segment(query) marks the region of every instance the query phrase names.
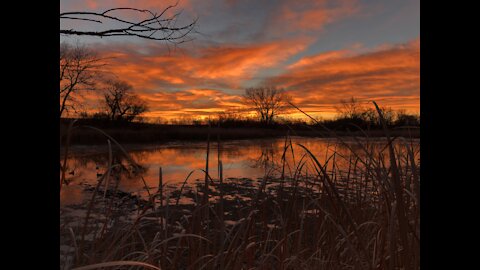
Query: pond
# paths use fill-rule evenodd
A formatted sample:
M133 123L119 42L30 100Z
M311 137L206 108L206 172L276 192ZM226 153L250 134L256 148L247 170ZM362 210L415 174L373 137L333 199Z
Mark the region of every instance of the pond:
M216 182L219 178L219 160L221 160L223 179L236 178L246 178L254 180L262 179L267 175L271 177L279 177L283 174L287 177L292 177L303 161L307 161L301 168L302 172L313 174L314 170L313 162L309 155L303 147L309 150L322 165L328 160L326 169L344 171L350 170L355 159L365 157L365 146L381 156L388 162L387 139L380 138L358 141L351 138L344 138L341 143L338 139L321 138L291 137L287 142L285 138L223 141L219 143L215 141L210 141L208 165L210 177ZM162 172L162 179L166 192L171 192L178 189L186 180L186 185L191 187L195 182L204 182L207 156L207 142L171 142L166 144L148 145L122 145L131 158L142 167L141 172L119 174L118 189L127 192L147 198L149 192L154 192L158 189L159 183L160 167ZM85 198L84 190L86 186L94 187L101 176L107 171L109 155L109 150L107 146L78 146L71 146L67 161L66 180L68 184L62 186L60 199L62 205L81 203ZM406 151L405 146L411 146L418 162L420 141L416 139L404 139L400 138L395 141L395 151ZM112 160L114 164L122 163L125 168L129 168L130 163L118 146L112 144ZM285 150L285 146L292 145ZM63 164L63 151L61 160ZM352 151L357 154L352 156Z

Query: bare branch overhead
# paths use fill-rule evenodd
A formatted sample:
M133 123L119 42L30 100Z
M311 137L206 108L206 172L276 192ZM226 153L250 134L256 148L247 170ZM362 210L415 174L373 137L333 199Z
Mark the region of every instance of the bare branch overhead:
M158 14L149 10L132 8L112 8L100 13L96 12L88 12L84 11L72 12L66 12L60 13L60 21L71 20L85 21L98 24L116 23L118 26L113 28L102 30L60 29L60 34L70 35L106 37L113 36L134 36L146 39L171 42L177 44L192 40L189 34L195 30L197 19L183 25L177 27L177 21L181 12L176 13L168 17L164 17L167 11L176 6L176 4L166 7L163 11ZM119 13L124 11L136 13L137 17L148 17L145 19L136 21L132 19L123 18Z

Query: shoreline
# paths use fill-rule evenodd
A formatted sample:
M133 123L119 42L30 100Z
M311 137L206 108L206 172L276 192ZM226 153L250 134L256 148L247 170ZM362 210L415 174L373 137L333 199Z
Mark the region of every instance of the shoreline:
M300 130L281 128L231 128L213 127L209 128L205 126L163 126L165 127L135 128L99 128L121 144L147 144L207 141L209 134L211 142L219 139L223 141L258 139L274 139L283 138L288 134L293 137L322 138L336 138L332 135L320 130ZM107 141L105 135L93 129L82 128L78 128L72 131L70 145L106 145ZM372 138L381 138L386 136L383 130L358 131L334 131L336 136L344 138L352 137L363 138L367 137ZM420 132L419 128L405 129L407 128L394 128L389 130L390 136L395 137L413 138L416 139L420 138ZM66 134L65 129L61 132L61 134Z

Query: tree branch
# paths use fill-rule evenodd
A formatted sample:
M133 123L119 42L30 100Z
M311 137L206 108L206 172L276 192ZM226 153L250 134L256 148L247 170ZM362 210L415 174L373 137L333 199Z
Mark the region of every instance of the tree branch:
M178 4L167 6L159 15L149 10L131 8L113 8L100 13L94 12L66 12L60 13L60 20L76 20L93 22L102 24L108 22L115 22L124 24L123 26L116 28L99 31L71 29L60 29L60 34L69 35L106 37L113 36L134 36L146 39L162 41L166 41L174 43L182 43L193 39L185 39L186 36L194 31L198 18L194 19L192 22L179 27L175 26L181 11L169 17L163 18L167 11ZM139 21L130 20L111 14L116 11L131 11L142 14L147 14L149 18Z

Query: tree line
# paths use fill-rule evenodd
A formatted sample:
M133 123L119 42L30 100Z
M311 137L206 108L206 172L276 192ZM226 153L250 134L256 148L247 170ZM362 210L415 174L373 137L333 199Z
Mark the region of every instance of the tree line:
M341 100L339 105L336 106L337 116L334 120L325 121L327 125L331 125L345 129L349 127L353 128L355 127L365 129L379 129L382 127L378 113L375 108L371 104L371 102L363 103L354 97L349 98L351 99ZM387 126L394 127L418 127L420 124L420 116L417 114L408 113L405 109L394 110L390 107L385 107L380 107L383 115L383 120ZM370 106L366 106L368 103Z

